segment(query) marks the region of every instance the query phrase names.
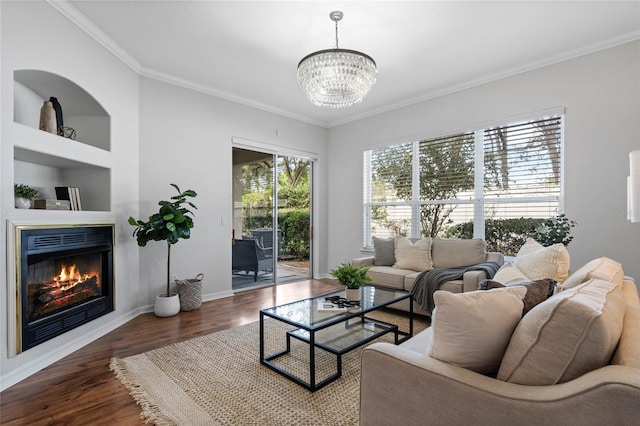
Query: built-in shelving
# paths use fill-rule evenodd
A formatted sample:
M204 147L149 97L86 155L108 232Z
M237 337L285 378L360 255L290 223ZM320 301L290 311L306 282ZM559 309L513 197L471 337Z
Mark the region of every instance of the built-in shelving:
M111 211L111 174L112 160L110 130L110 116L94 97L75 83L61 76L41 70L15 70L14 75L14 122L8 133L14 145L14 182L27 184L39 190L39 198L56 199L55 186L79 187L83 210L90 211ZM64 126L73 128L76 132L76 140L39 130L40 109L45 101L52 97L56 97L62 106Z

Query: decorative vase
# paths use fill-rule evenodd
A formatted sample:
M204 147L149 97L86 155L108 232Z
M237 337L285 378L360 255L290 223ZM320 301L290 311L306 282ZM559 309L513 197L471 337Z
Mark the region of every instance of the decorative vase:
M159 317L167 317L174 316L180 312L180 306L179 295L176 293L172 293L169 297L164 293L156 296L154 311L155 315Z
M30 209L31 207L31 200L21 197L15 197L15 207L21 209Z
M349 301L360 301L361 299L361 288L354 288L356 289L350 288L346 288L346 293L345 298Z
M50 97L49 101L51 102L55 112L56 120L56 131L61 137L60 130L64 125L63 122L63 118L62 109L60 104L56 97Z
M57 134L56 115L52 102L45 100L40 112L40 116L39 129L50 133Z

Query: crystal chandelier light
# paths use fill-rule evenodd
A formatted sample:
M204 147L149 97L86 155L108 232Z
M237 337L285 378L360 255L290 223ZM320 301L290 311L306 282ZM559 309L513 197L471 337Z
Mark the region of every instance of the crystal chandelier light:
M338 45L338 23L344 15L341 11L332 11L329 16L335 22L336 40L336 45L334 49L321 50L305 56L298 64L297 76L299 85L313 104L323 107L332 108L340 108L349 107L361 102L376 82L377 67L375 62L370 56L354 50L340 49Z

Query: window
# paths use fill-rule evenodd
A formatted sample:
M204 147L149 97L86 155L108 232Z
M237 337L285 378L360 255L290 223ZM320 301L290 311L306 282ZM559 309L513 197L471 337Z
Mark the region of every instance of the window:
M454 135L373 149L364 151L364 246L371 249L373 236L386 237L400 234L413 237L427 236L444 238L454 236L465 226L472 227L473 236L485 239L486 227L498 226L496 220L520 218L547 218L560 212L561 199L562 115L492 127Z

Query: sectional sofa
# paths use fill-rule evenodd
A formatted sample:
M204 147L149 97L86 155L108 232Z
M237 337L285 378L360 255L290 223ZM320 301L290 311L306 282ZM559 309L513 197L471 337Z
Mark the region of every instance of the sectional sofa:
M605 257L589 262L560 283L557 293L540 302L522 316L523 298L528 290L516 281L503 288L459 294L436 293L436 306L430 327L399 346L386 343L375 343L364 349L362 356L360 399L360 425L462 425L625 425L636 424L640 418L640 304L636 282L630 277L625 277L621 265ZM518 268L508 264L504 270Z

